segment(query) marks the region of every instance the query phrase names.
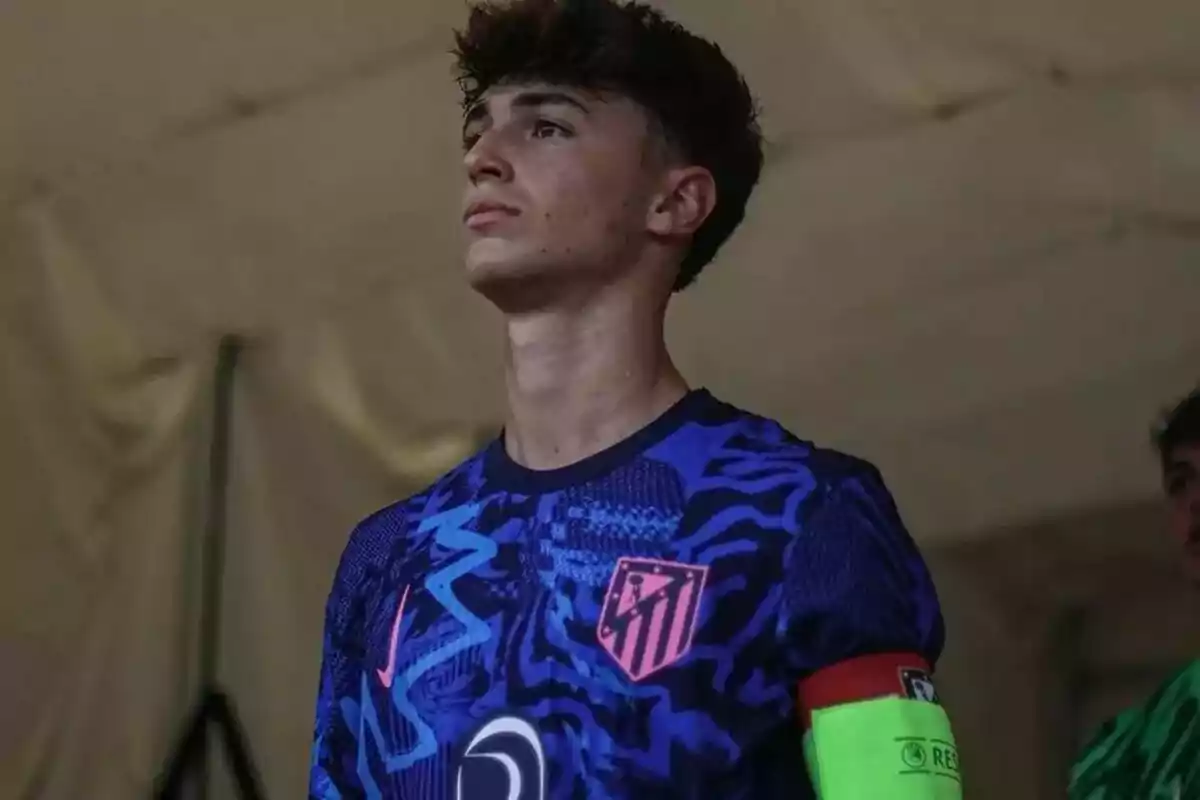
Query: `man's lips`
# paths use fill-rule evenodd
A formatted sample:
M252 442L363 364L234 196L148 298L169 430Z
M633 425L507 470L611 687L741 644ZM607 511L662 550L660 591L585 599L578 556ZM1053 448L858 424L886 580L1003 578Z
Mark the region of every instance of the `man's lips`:
M471 229L477 229L511 217L517 216L520 212L515 207L492 201L477 201L469 204L463 215L463 220L466 226Z

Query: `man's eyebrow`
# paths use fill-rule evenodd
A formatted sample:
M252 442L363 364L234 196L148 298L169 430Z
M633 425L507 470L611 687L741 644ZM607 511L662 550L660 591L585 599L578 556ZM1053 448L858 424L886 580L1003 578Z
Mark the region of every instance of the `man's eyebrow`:
M1182 473L1187 474L1195 471L1192 464L1188 460L1180 458L1181 459L1172 459L1167 462L1164 469L1168 474Z
M532 90L518 93L511 101L511 107L527 109L551 105L565 105L576 109L585 114L589 114L590 110L585 103L571 94L566 92L551 90ZM463 116L463 130L486 119L490 116L486 101L481 100L466 110Z
M485 119L490 115L485 101L479 101L464 111L462 129L465 136L468 127Z
M589 114L589 109L584 102L569 93L552 90L533 90L519 93L512 101L512 106L522 108L533 108L548 105L564 105L572 107L585 114Z

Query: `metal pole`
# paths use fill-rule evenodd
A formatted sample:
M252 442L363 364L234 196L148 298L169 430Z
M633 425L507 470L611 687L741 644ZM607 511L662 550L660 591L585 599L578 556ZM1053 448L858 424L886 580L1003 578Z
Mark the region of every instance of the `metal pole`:
M212 435L210 444L207 506L205 540L201 562L202 580L200 647L200 691L207 693L217 686L222 612L222 580L224 571L230 444L230 430L233 400L232 393L235 373L242 344L236 337L226 337L220 342L214 382ZM198 800L208 800L208 750L206 733L199 745L200 768L198 773L196 790Z

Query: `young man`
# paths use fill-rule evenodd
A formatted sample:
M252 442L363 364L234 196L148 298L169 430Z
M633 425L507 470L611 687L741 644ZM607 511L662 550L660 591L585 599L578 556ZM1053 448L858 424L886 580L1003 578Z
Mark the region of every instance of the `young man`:
M1177 800L1200 797L1200 660L1196 660L1171 678L1143 705L1126 711L1103 726L1085 750L1072 771L1069 795L1072 800ZM1188 581L1200 586L1200 388L1178 404L1155 434L1169 510L1169 526L1179 548Z
M956 749L929 675L943 645L943 623L931 579L877 471L862 461L801 441L780 427L688 387L663 345L664 314L672 292L689 285L739 223L763 162L755 107L744 81L718 49L642 5L601 0L522 0L476 6L456 42L464 109L466 263L470 284L503 312L507 331L508 416L502 436L421 494L376 513L353 531L329 600L311 782L311 796L467 800L570 798L772 798L960 798Z

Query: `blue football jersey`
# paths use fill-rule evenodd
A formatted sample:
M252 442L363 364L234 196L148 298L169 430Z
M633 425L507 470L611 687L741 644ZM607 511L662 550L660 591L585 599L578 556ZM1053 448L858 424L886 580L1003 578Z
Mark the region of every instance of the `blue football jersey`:
M340 563L328 603L310 782L311 797L437 800L538 800L576 798L812 798L805 770L796 687L816 671L861 655L913 652L933 664L943 645L943 624L931 577L876 469L860 460L799 440L775 422L741 411L698 389L626 441L563 469L533 472L510 460L500 438L420 494L368 517L354 530Z

